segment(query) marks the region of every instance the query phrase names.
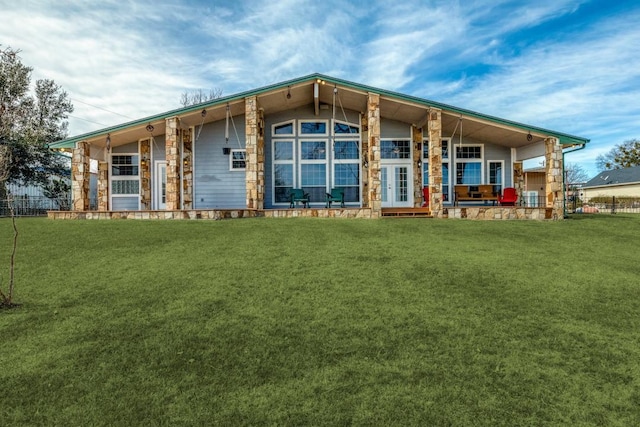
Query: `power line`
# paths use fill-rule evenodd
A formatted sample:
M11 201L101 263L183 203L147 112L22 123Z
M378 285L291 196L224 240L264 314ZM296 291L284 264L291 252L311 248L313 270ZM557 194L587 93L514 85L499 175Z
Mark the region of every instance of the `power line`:
M67 115L75 119L81 120L92 123L105 127L109 126L98 122L97 122L90 120L75 116L71 115Z
M71 98L70 97L71 101L72 101L81 103L89 106L95 108L123 117L129 119L133 120L133 118L116 112L97 106L77 99Z

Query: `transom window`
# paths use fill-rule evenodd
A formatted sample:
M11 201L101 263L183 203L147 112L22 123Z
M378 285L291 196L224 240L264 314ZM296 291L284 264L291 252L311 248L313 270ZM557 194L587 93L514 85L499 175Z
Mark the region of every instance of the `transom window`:
M410 144L410 140L381 140L381 159L409 159L411 150Z
M300 121L300 135L328 135L327 125L327 121Z
M138 167L138 155L112 155L112 176L136 176L139 174Z
M481 159L482 157L481 146L456 146L456 159Z
M282 136L293 136L295 131L294 122L290 121L291 122L287 122L273 125L272 129L272 133L273 135Z

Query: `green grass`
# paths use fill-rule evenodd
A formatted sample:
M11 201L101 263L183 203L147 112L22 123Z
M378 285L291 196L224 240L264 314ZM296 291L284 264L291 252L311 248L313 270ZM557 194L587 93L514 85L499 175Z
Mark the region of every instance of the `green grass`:
M625 426L640 425L640 216L582 216L562 222L487 222L411 219L374 220L250 219L224 221L52 221L44 219L19 219L20 238L17 258L16 309L0 311L0 425L172 425L439 425L465 426L600 425ZM11 240L10 221L0 220L0 260L5 288Z

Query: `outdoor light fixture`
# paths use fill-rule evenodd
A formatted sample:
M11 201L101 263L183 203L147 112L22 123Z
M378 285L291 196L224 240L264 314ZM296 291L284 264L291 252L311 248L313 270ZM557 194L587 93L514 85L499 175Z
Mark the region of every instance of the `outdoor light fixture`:
M154 129L154 126L149 123L146 127L146 130L150 133L152 133Z
M532 141L533 137L530 132L529 132L527 136L527 140L530 141Z
M291 99L291 86L288 86L288 89L286 97L287 99Z
M207 113L206 109L203 109L201 112L201 117L203 118L205 117Z
M148 159L148 157L146 153L142 155L141 160L141 164L142 166L146 166Z
M111 141L110 134L108 134L106 138L106 149L108 153L111 149Z
M417 164L419 168L420 167L422 166L422 163L420 159Z

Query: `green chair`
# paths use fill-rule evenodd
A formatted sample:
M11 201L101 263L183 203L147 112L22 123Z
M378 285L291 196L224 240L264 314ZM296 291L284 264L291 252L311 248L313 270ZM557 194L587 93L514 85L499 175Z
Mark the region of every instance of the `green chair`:
M340 188L333 188L330 193L326 193L326 203L325 207L327 208L331 208L331 203L334 202L340 202L340 205L343 209L345 205L344 202L344 189Z
M290 208L294 208L297 203L303 203L303 207L307 209L309 202L309 194L304 192L302 189L292 189L290 192Z

